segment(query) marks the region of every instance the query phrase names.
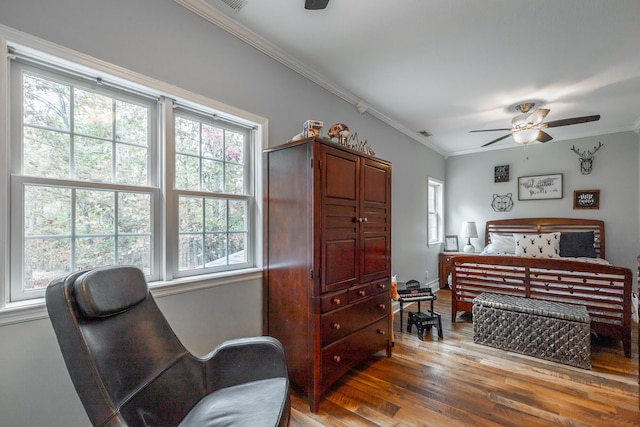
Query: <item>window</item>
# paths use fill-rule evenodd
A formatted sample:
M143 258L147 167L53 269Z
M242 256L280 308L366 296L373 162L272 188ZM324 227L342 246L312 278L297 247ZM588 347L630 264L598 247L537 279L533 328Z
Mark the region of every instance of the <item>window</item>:
M443 183L440 181L432 178L428 178L428 216L427 220L428 228L428 244L431 245L439 244L443 242L444 232L444 224L443 217L444 213L443 194Z
M250 136L249 130L218 122L212 118L203 117L177 110L175 117L175 178L174 187L178 197L179 236L178 241L178 270L183 271L204 269L223 270L233 266L247 266L250 261L249 226L252 222L250 216L250 161L248 157Z
M73 271L111 264L134 265L142 269L151 285L159 280L256 268L257 205L256 184L259 154L254 137L258 124L229 114L223 117L220 111L185 98L176 101L166 94L118 80L116 84L65 64L64 68L18 52L10 67L11 166L10 177L10 277L9 302L42 298L46 286L53 279Z

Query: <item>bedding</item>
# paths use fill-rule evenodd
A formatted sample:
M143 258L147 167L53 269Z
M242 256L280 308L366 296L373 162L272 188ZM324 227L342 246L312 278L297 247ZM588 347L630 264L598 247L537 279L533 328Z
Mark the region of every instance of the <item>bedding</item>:
M604 259L605 249L604 222L596 220L567 219L559 218L531 218L493 221L487 222L485 237L487 245L481 255L456 255L451 257L452 269L452 321L456 322L457 311L471 312L474 298L484 292L497 293L586 306L592 320L592 332L607 335L622 341L625 356L631 357L631 292L632 274L628 268L612 265ZM523 246L526 242L528 255L534 252L537 256L524 256ZM562 245L563 235L566 241ZM518 251L518 239L521 247Z

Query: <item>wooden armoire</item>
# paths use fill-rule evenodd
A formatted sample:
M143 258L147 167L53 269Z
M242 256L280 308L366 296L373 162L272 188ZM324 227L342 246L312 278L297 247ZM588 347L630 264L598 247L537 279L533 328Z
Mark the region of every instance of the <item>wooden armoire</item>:
M322 393L355 364L382 350L391 357L391 311L390 288L391 258L391 164L320 138L309 138L265 150L263 154L264 188L264 333L281 341L285 349L290 380L308 395L311 411L317 412Z

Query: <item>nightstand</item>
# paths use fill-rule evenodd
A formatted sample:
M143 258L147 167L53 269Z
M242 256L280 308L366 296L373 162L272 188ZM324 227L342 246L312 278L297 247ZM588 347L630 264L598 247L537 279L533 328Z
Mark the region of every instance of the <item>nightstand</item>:
M450 252L441 252L438 256L438 269L439 285L440 289L450 289L448 282L448 277L451 272L451 257L458 255L479 255L479 253Z

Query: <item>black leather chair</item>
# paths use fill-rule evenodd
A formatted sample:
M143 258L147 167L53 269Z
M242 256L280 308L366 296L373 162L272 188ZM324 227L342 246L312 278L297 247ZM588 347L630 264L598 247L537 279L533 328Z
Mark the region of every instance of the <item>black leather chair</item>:
M143 273L138 268L115 266L74 273L52 281L46 291L46 305L70 376L93 426L287 426L290 418L289 382L283 349L278 341L269 337L256 337L226 341L202 359L191 355L177 338L149 292Z

